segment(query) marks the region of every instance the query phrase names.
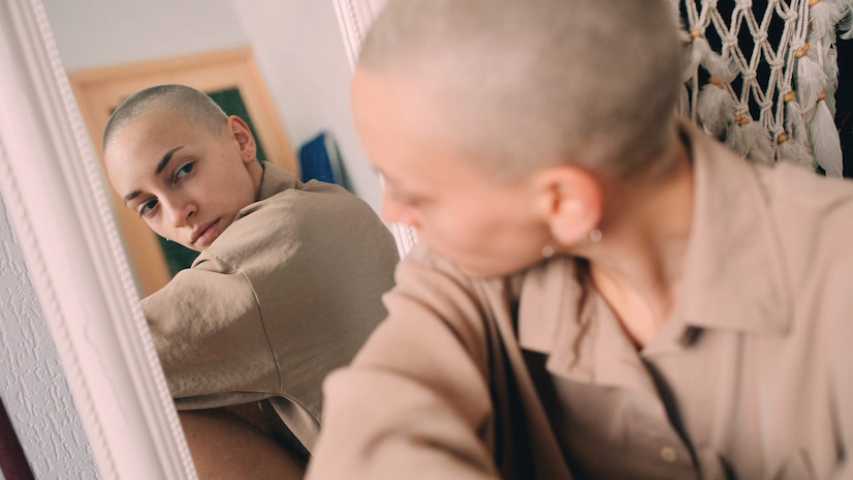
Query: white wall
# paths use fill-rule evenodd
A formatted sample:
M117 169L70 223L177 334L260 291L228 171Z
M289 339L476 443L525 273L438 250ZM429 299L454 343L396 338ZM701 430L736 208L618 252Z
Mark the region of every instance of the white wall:
M142 2L131 0L92 0L84 2L61 0L43 0L55 35L62 60L68 71L251 45L254 49L261 69L280 113L291 144L295 149L322 130L331 130L338 140L345 165L356 192L376 209L379 205L380 193L378 180L369 167L351 122L349 86L350 73L340 31L331 0L149 0Z
M93 457L58 360L58 355L41 312L39 302L29 280L26 267L8 221L2 201L0 201L0 326L0 394L35 477L41 479L94 479L98 477Z
M210 50L235 48L249 43L238 22L229 0L89 0L85 1L43 0L65 68L70 71L86 68L117 65L131 62L198 53Z
M232 0L245 31L252 43L261 69L285 119L291 141L296 147L323 129L332 131L337 139L349 174L357 193L376 209L380 206L380 187L378 178L370 168L353 127L350 102L350 84L351 72L332 0Z

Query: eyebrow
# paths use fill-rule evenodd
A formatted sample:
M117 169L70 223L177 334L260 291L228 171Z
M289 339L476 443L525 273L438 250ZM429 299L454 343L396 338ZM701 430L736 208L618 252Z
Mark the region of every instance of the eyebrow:
M142 193L138 190L134 190L136 191L133 191L128 194L123 198L125 203L135 198L141 194Z
M158 163L155 170L155 175L158 175L167 167L173 156L177 151L185 146L181 145L173 148L165 153ZM141 190L135 190L122 197L125 203L137 197L141 194Z
M179 150L185 146L181 145L174 148L168 151L162 158L157 165L155 172L155 175L159 175L168 165L172 158L175 152Z

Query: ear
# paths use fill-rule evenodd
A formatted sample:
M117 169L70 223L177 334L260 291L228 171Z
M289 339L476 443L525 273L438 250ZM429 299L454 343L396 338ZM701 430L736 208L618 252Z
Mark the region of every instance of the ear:
M228 117L228 126L233 137L237 142L243 162L247 164L257 160L257 147L255 139L248 124L244 120L238 116L233 115Z
M565 165L546 169L536 174L533 182L539 213L547 222L552 236L559 246L567 248L582 242L595 229L600 225L603 214L604 191L601 182L590 172L575 166Z

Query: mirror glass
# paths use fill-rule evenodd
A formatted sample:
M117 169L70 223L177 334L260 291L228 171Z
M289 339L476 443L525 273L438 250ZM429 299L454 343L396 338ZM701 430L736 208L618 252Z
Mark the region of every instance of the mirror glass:
M181 84L207 94L225 113L241 119L225 133L240 158L250 150L251 161L242 164L255 198L235 216L204 219L205 205L179 193L213 166L189 141L175 144L175 152L139 159L124 151L129 162L149 162L163 182L162 190L111 185L112 205L147 318L201 478L214 468L225 479L230 467L240 479L266 448L285 447L283 471L299 474L319 426L320 384L327 371L347 363L385 313L379 296L390 287L397 254L393 238L377 214L381 188L359 145L350 115L349 80L351 73L333 2L296 2L233 0L148 1L104 0L81 2L43 1L55 40L85 125L99 158L104 160L103 132L111 115L132 94L156 85ZM176 221L195 222L190 240L155 235L145 211L175 214ZM224 178L205 194L228 201L245 184L238 178ZM166 134L180 135L179 121L172 126L135 132L133 139L156 144ZM242 455L223 455L216 453L233 448ZM124 130L131 131L141 120L130 120ZM114 179L104 167L104 179ZM262 463L274 469L276 461Z
M340 167L340 181L375 208L379 208L379 182L369 169L351 123L349 107L349 68L332 2L262 2L220 0L175 2L90 1L82 4L47 0L45 6L62 60L96 150L102 154L101 135L111 113L119 103L133 93L152 85L175 83L189 85L208 93L227 113L245 118L258 142L258 158L280 166L298 175L301 147L308 147L303 153L308 157L317 150L310 142L325 133L330 153L338 153L334 168ZM154 235L130 212L117 202L116 212L143 297L163 286L177 271L189 265L196 254Z

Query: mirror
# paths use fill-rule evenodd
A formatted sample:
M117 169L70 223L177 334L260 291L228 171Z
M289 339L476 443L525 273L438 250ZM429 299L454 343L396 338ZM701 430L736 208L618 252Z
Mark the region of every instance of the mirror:
M268 346L279 376L274 381L295 391L292 401L258 403L271 397L247 381L239 389L191 395L194 409L207 410L248 404L244 411L227 411L243 420L279 418L299 445L310 447L306 439L318 418L320 370L345 363L360 343L341 345L334 339L338 329L313 327L331 316L309 314L325 307L346 313L352 323L341 329L364 337L380 319L378 296L388 286L397 255L393 239L370 207L378 208L379 186L358 147L349 119L348 82L350 66L333 4L322 2L183 2L179 5L102 2L71 6L61 2L10 2L4 3L0 23L6 43L0 60L20 98L2 97L9 110L32 116L12 136L12 115L2 116L0 162L11 170L2 185L5 200L18 189L22 214L14 219L17 228L33 228L32 241L24 250L29 262L44 263L42 288L58 298L56 309L47 311L54 338L69 337L59 348L68 376L103 478L192 478L173 412L162 410L168 404L162 372L149 371L156 362L151 346L162 347L163 335L146 331L137 300L160 293L192 259L173 259L168 242L164 245L124 203L125 193L106 188L101 133L111 113L132 93L159 83L184 83L208 94L221 108L242 118L260 160L267 159L257 187L262 191L271 171L287 172L297 179L306 169L306 153L319 133L331 132L319 142L332 166L338 152L350 186L362 200L346 200L353 210L336 210L326 229L312 228L313 237L300 246L313 248L313 262L301 258L288 267L305 275L289 285L280 276L263 289L252 283L247 291L274 299L273 307L243 308L242 314L263 316L273 310L301 310L305 315L288 329L243 332L218 337L219 350L208 355L221 364L231 364L227 355L247 336ZM275 336L307 336L309 346L298 361L286 358L286 348L275 347ZM309 186L299 191L338 199L348 195L339 187ZM241 302L230 297L218 306L237 307ZM177 383L168 367L165 373L173 392ZM232 262L219 256L204 260L209 264ZM328 291L320 278L339 280ZM244 462L253 451L229 457ZM229 296L247 286L221 290ZM211 273L228 276L221 264ZM382 241L367 241L371 229ZM32 188L40 175L43 189ZM197 372L183 378L207 378ZM62 231L63 245L53 245L56 240ZM369 296L362 287L375 284ZM329 351L329 366L320 356ZM286 301L303 303L297 309ZM244 395L238 402L230 394Z
M247 121L258 142L258 159L269 161L299 176L298 149L324 131L337 140L345 170L356 193L378 208L378 183L369 170L349 120L348 65L332 5L280 6L218 0L214 2L146 3L97 1L81 6L53 0L46 0L45 6L63 63L90 136L99 155L103 153L101 135L109 117L118 104L133 93L153 85L173 83L188 85L208 93L229 114L237 114ZM118 198L113 198L119 224L143 297L162 287L179 269L188 267L195 254L154 235ZM279 46L299 39L299 48Z

